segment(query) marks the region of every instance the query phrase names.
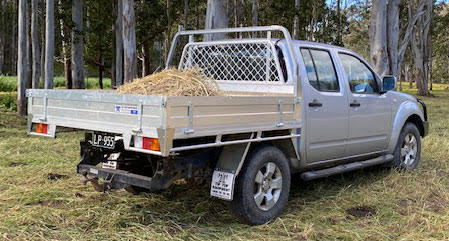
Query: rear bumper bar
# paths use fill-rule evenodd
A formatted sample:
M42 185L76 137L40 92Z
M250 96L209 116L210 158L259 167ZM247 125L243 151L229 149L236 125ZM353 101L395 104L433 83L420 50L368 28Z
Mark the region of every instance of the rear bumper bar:
M127 186L136 186L144 188L151 189L152 185L152 178L145 176L134 174L126 171L120 170L101 168L91 165L83 164L79 164L77 167L77 173L81 174L85 176L91 176L104 179L106 182L110 182L112 187L123 188Z

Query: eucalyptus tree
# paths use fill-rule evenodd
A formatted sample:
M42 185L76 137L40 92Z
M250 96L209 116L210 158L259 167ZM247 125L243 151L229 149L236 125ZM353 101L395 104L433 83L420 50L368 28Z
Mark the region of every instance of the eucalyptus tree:
M40 68L40 52L38 28L39 28L38 23L38 0L31 0L31 34L32 56L32 88L34 89L39 88Z
M85 89L84 74L84 69L83 48L84 42L83 38L84 34L83 29L83 0L72 0L72 20L73 24L72 35L71 61L72 69L72 75L73 87L76 89Z
M430 50L429 42L429 38L430 26L432 19L433 11L433 7L434 3L433 0L420 0L425 2L425 9L424 13L420 16L414 29L413 28L412 44L412 48L414 56L415 67L417 76L416 77L416 83L418 90L418 95L426 96L430 94L428 87L429 77L429 48ZM413 12L413 7L411 4L409 10Z
M135 20L134 0L123 0L123 36L124 58L124 82L128 83L133 81L133 80L137 75L137 60L136 43Z
M228 1L220 0L207 0L207 7L205 25L205 29L209 29L226 28L228 27L229 20L228 11ZM225 38L225 34L207 34L204 39L205 41L209 41L221 39Z
M122 38L123 30L123 5L122 0L117 0L117 12L114 31L115 29L115 83L116 87L122 85L123 83L123 36Z
M26 98L25 93L27 77L27 60L26 56L27 48L26 38L27 34L26 30L27 30L26 24L27 0L19 0L18 11L18 58L17 67L18 81L17 90L18 94L17 99L17 110L19 115L26 115Z
M392 75L399 77L404 56L417 23L424 13L426 2L433 0L420 0L417 9L409 15L407 24L401 30L399 20L400 18L399 13L400 0L374 0L372 3L369 34L370 38L370 60L379 75ZM407 3L409 7L413 7L416 1L408 1ZM402 40L399 39L402 34Z
M3 73L4 58L5 56L4 51L4 47L6 38L5 37L6 33L5 24L5 17L6 13L5 4L5 0L0 0L0 75L4 74Z
M45 37L46 41L45 48L45 83L44 85L46 89L53 89L54 67L54 41L55 37L54 32L54 0L46 0L46 20Z

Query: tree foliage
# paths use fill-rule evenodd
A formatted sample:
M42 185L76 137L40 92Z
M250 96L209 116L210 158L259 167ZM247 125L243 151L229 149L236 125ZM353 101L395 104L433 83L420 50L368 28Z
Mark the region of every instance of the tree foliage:
M301 0L299 9L295 8L295 0L258 0L258 25L281 25L286 27L293 33L294 20L297 15L299 30L299 39L321 42L344 46L353 50L368 59L370 51L368 30L372 4L372 0L348 0L344 1L330 0ZM163 66L171 40L180 25L186 21L188 29L204 29L207 4L207 0L189 0L185 10L185 0L135 0L136 30L136 41L138 61L138 75L145 71L149 73ZM117 0L84 0L84 30L82 34L84 41L84 59L86 76L113 76L115 59L115 31L114 26L117 15ZM449 76L449 55L447 50L449 46L449 31L447 27L449 23L448 4L444 1L436 1L433 20L431 25L432 67L431 74L434 82L448 82ZM0 0L5 3L0 7L1 19L7 19L0 27L0 46L0 50L4 60L0 62L0 72L7 75L16 75L17 57L17 0ZM71 38L70 34L61 35L60 22L68 33L73 29L71 14L71 1L55 0L55 75L63 75L64 58L62 48L63 41L70 48ZM253 22L252 14L253 0L228 0L229 26L251 26ZM400 29L405 29L409 20L408 9L409 4L421 1L409 1L401 0L400 5ZM39 0L39 43L43 41L45 13L45 1ZM413 66L414 62L410 48L405 52L404 65ZM398 39L403 39L403 31ZM184 12L188 13L184 20ZM236 11L235 6L241 7Z

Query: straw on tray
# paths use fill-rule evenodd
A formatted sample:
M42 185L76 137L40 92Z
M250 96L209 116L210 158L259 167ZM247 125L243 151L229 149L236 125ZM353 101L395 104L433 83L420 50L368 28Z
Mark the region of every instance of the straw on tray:
M138 94L147 95L170 96L213 96L220 95L217 83L212 79L203 74L199 68L192 68L184 70L169 69L137 79L130 83L125 84L118 88L118 92L124 94Z

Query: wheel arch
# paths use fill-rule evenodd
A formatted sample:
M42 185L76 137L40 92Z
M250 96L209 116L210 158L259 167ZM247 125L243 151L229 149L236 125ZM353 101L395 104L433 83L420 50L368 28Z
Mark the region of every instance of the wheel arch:
M387 149L388 153L393 153L397 143L400 134L402 130L406 123L412 123L416 125L419 131L421 136L425 136L424 121L424 117L422 111L419 106L418 103L410 101L404 101L399 107L393 117L393 121L391 134L389 143Z
M404 124L411 123L415 124L417 127L420 133L421 137L424 137L425 133L424 127L424 123L420 117L416 114L411 114L413 115L409 116Z
M251 156L253 153L261 148L268 146L272 146L278 148L285 156L289 162L290 171L293 173L299 169L299 160L297 157L297 153L292 139L282 139L278 140L264 141L261 142L247 143L225 146L224 146L219 156L217 161L216 168L221 170L233 172L238 176L243 165Z

